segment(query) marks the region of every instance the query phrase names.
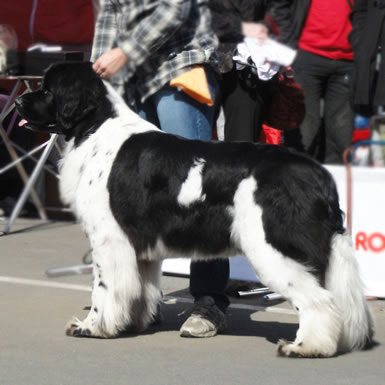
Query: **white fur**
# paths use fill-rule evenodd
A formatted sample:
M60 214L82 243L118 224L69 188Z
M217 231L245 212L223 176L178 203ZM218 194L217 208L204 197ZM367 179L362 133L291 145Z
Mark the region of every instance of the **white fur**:
M202 170L204 166L205 162L203 159L197 159L194 163L189 171L188 175L184 183L182 184L177 200L179 204L184 206L188 206L197 201L202 201L206 198L202 194Z

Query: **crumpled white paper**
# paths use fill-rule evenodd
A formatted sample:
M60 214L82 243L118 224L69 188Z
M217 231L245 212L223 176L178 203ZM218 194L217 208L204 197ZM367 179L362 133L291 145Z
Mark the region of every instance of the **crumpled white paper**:
M272 39L259 40L246 37L243 42L239 43L237 46L237 52L233 57L233 59L236 63L237 69L242 69L247 66L251 66L252 70L255 70L259 78L266 81L272 78L279 70L280 66L288 66L292 64L296 55L296 50L293 49Z

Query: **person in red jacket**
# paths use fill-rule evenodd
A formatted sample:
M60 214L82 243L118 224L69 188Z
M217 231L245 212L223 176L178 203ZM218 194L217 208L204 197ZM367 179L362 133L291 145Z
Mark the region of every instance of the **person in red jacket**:
M351 105L351 82L353 71L353 53L348 37L352 27L349 19L353 0L272 0L273 17L278 26L280 34L280 40L298 50L296 59L293 65L296 80L303 88L305 95L306 114L300 129L303 144L307 152L327 164L343 164L343 151L351 145L353 129L354 115Z

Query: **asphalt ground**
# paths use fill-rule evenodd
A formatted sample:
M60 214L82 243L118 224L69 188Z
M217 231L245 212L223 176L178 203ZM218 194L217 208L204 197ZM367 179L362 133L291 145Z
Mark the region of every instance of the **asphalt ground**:
M385 304L383 300L374 300L369 302L375 316L377 327L374 346L367 350L343 355L328 359L296 359L277 357L276 344L279 338L294 339L298 323L296 315L286 301L264 302L260 296L231 297L231 305L227 313L228 327L224 333L213 338L201 339L180 338L178 330L188 314L192 301L188 291L188 278L163 276L162 287L165 297L162 307L164 318L163 323L150 327L144 334L135 334L109 340L66 337L63 328L72 315L84 317L90 304L91 273L47 277L47 270L80 265L89 245L78 225L70 221L43 222L21 218L13 225L11 233L0 237L0 385L99 385L141 384L184 385L280 384L385 385ZM235 288L240 282L230 282Z

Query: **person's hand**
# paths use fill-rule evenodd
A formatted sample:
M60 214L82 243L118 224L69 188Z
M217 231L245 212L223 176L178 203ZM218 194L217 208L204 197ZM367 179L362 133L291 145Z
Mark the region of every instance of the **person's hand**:
M105 78L109 78L111 77L121 70L128 61L128 57L125 54L122 49L118 47L119 48L114 48L108 51L103 54L97 59L93 65L94 70L100 77Z
M265 24L261 23L249 22L242 22L242 34L246 37L254 38L258 40L265 40L268 36L268 29Z

